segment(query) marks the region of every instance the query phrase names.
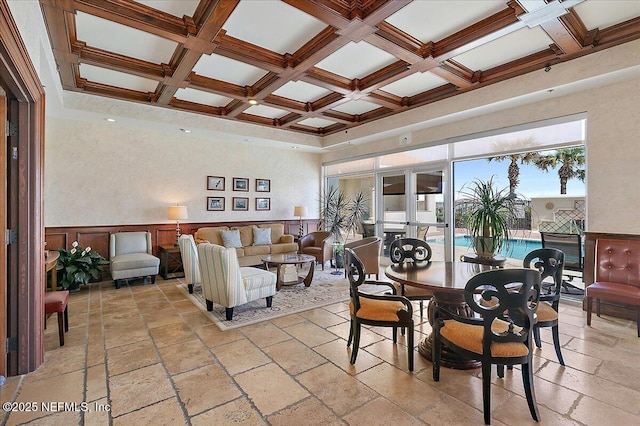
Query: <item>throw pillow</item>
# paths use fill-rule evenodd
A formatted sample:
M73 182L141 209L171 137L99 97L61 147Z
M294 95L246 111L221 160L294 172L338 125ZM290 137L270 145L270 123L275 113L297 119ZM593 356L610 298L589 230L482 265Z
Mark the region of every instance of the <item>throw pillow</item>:
M253 246L266 245L271 245L271 228L259 228L255 226L253 228L253 233L254 239Z
M221 230L220 232L223 241L223 245L227 248L241 248L242 246L239 230Z

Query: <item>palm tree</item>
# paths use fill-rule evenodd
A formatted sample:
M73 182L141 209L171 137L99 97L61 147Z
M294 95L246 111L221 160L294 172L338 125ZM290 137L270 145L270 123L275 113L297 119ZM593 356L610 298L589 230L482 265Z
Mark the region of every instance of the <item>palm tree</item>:
M576 178L584 182L586 172L584 167L585 163L585 156L584 147L573 147L569 148L561 148L552 153L544 155L540 155L532 161L538 168L546 172L550 169L555 169L558 164L562 164L558 170L558 174L560 181L560 194L566 194L566 186L569 179Z
M503 161L507 159L511 160L508 169L509 191L509 198L516 198L515 190L519 183L519 171L518 160L522 164L527 164L535 161L540 154L533 152L526 152L524 153L501 155L488 157L488 161Z

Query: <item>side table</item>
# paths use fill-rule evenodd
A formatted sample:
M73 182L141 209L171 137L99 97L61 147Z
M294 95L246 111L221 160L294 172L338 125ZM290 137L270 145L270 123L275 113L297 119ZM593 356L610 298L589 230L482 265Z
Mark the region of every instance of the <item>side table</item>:
M183 271L183 267L180 250L178 246L170 245L162 245L158 247L159 251L159 256L161 261L160 272L161 277L165 280L169 279L169 274L172 273L172 278L176 277L174 273Z

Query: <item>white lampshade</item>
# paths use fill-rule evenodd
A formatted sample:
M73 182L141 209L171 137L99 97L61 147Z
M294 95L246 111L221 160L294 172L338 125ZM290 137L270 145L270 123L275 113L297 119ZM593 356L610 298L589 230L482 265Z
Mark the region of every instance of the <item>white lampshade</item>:
M302 217L307 215L308 214L306 206L295 206L294 209L294 216L298 217Z
M186 206L170 206L168 212L168 219L173 220L180 220L187 219L188 217L187 210Z

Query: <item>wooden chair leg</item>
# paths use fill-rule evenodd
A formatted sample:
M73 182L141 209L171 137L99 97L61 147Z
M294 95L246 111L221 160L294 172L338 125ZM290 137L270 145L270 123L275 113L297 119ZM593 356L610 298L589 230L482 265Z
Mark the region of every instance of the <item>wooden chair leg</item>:
M596 299L596 313L599 318L601 316L601 312L600 307L601 309L600 299Z
M357 320L353 320L355 321L352 321L353 327L353 345L351 357L350 362L353 366L355 364L359 347L360 333L360 325Z
M69 328L68 311L68 306L66 306L64 312L64 318L65 332L68 332Z
M62 312L58 312L57 314L58 326L58 330L60 346L64 346L64 333L65 329L64 318L64 313Z
M561 365L564 366L565 364L562 356L560 343L559 338L559 333L558 326L556 323L556 325L552 327L552 333L554 344L555 349L558 360Z
M587 319L587 325L589 326L591 325L592 305L592 299L591 297L587 297L586 299Z
M637 337L640 337L640 306L638 306L637 309Z
M491 411L490 407L491 405L491 363L483 362L482 365L483 400L483 404L484 418L485 424L490 425Z
M232 321L233 312L234 308L232 307L230 308L225 308L225 310L226 320Z
M539 415L533 385L534 382L532 360L529 356L529 363L521 365L522 374L526 397L532 418L536 421L539 421Z

